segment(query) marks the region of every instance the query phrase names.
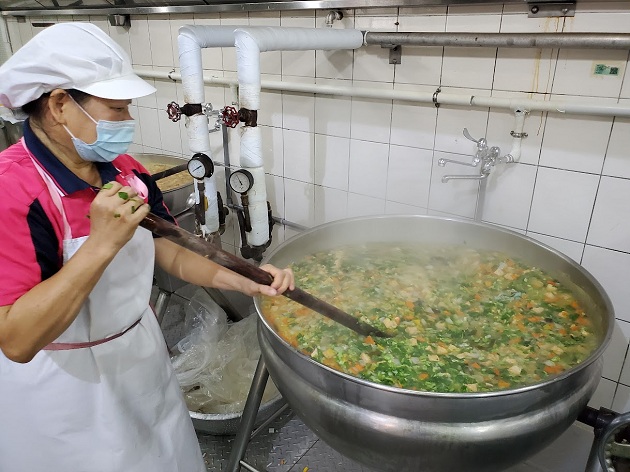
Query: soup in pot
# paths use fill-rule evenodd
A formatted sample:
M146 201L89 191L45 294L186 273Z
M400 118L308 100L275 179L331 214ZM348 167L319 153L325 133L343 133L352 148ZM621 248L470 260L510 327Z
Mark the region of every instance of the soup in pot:
M173 190L192 183L193 179L186 169L176 174L157 180L156 183L162 192ZM176 166L173 164L168 164L150 163L144 165L151 175L167 170Z
M311 255L292 264L297 286L355 316L367 324L394 334L392 338L363 337L343 326L284 297L264 297L261 304L262 314L278 334L295 348L324 365L369 381L400 388L433 392L484 392L515 388L539 382L579 364L595 350L599 341L588 313L569 287L538 268L529 266L503 253L459 247L396 246L375 244L340 248Z

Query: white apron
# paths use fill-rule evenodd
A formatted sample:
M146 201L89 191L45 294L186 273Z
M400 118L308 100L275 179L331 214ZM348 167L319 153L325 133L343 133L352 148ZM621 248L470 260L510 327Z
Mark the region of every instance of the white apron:
M28 364L10 362L0 351L0 472L206 472L192 423L171 366L163 336L149 303L154 263L154 247L151 232L139 227L133 237L116 255L92 291L75 320L57 340L36 355ZM33 159L64 220L63 260L65 265L88 237L72 238L60 197L61 193L52 180Z

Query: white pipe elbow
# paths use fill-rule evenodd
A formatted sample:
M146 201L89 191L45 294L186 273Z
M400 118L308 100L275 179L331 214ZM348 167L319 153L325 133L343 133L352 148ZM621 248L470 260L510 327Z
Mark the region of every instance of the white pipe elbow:
M517 108L514 112L515 114L515 121L514 130L512 131L513 139L512 143L512 147L508 154L505 157L506 162L517 162L520 160L523 135L524 131L524 124L525 118L528 112Z

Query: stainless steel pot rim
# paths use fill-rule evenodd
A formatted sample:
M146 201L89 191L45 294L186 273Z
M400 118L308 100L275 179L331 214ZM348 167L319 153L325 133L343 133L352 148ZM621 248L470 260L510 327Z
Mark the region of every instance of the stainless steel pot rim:
M228 420L237 419L242 416L242 412L230 413L215 413L205 414L189 410L190 416L195 419L201 420L212 421L224 421ZM260 409L262 409L269 407L283 398L282 397L279 393L273 397L266 402L260 404Z
M182 185L178 187L175 187L165 191L162 191L162 194L166 194L172 192L178 191L179 190L184 189L187 187L193 187L194 182L189 182L189 183ZM190 193L194 195L194 192Z
M598 348L584 361L554 377L532 384L517 388L488 392L451 393L425 392L388 386L372 382L338 371L318 362L297 350L279 336L262 315L260 308L260 297L255 297L254 302L258 316L268 332L287 349L298 355L303 360L314 365L334 375L369 388L418 397L443 398L467 398L482 398L503 397L541 388L560 381L570 376L575 372L583 369L598 359L606 348L613 332L614 323L610 322L607 331ZM385 215L354 217L335 221L316 226L291 237L268 253L263 259L261 264L268 263L278 251L290 243L306 234L313 233L327 227L334 226L342 221L349 223L370 220L381 220L394 218L409 219L425 219L449 221L482 227L517 236L545 249L574 266L597 288L612 319L614 311L612 303L610 299L599 282L586 269L555 249L530 237L499 226L453 217L440 217L424 215L408 215Z

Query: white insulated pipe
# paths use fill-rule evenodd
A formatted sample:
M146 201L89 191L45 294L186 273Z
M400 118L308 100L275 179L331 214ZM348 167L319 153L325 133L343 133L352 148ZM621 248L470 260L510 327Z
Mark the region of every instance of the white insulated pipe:
M358 30L342 30L270 27L200 26L185 26L179 29L178 41L180 66L185 99L186 103L204 103L204 84L201 60L201 47L236 47L240 106L257 111L260 107L260 53L265 51L280 50L348 49L362 47L364 34ZM261 132L257 126L244 126L242 130L240 160L241 167L248 169L254 178L253 186L248 192L248 209L252 230L247 234L248 243L253 246L265 245L269 238L268 213L262 154ZM205 115L196 115L190 118L195 121L195 126L188 127L192 152L204 152L210 148L207 130L208 120ZM216 185L213 178L206 183L208 203L206 223L210 230L215 226L214 214L216 206ZM218 228L218 211L216 217L216 228ZM215 196L209 195L210 190Z
M361 47L363 43L363 33L358 30L342 30L276 27L239 27L234 32L234 44L236 48L237 64L237 74L239 89L239 103L242 108L256 111L260 109L261 79L260 64L260 54L267 51L308 50L328 50L353 49ZM247 193L249 215L252 229L247 235L247 242L253 246L261 246L267 243L269 236L267 198L263 165L261 130L258 126L244 126L242 130L240 160L241 167L248 169L254 179L254 184Z
M192 104L204 104L205 98L201 49L205 47L214 47L233 46L233 35L234 27L214 27L211 36L204 27L185 26L179 29L178 41L179 59L184 97L184 102ZM204 205L207 201L207 206L205 210L205 224L200 226L203 236L207 236L218 231L220 226L216 180L213 174L212 176L204 178L204 196L200 195L197 186L195 186L195 199L197 204ZM201 153L211 156L211 150L209 138L209 121L207 116L202 113L185 118L190 150L193 154Z
M616 104L606 105L593 105L570 100L556 99L549 101L544 101L522 98L513 99L444 93L440 92L436 97L438 104L445 105L522 110L527 112L544 111L581 115L630 117L630 107ZM313 93L336 96L393 100L421 103L433 103L434 94L429 92L420 92L393 90L363 87L351 87L261 80L261 89L303 93ZM164 80L181 80L181 74L138 69L135 72L142 77ZM209 76L203 76L204 83L208 85L218 85L231 86L238 85L238 79Z
M358 30L341 30L279 27L243 27L235 30L234 36L237 58L240 106L257 111L260 107L260 91L261 87L260 70L260 52L272 51L325 50L355 49L363 46L363 33Z

